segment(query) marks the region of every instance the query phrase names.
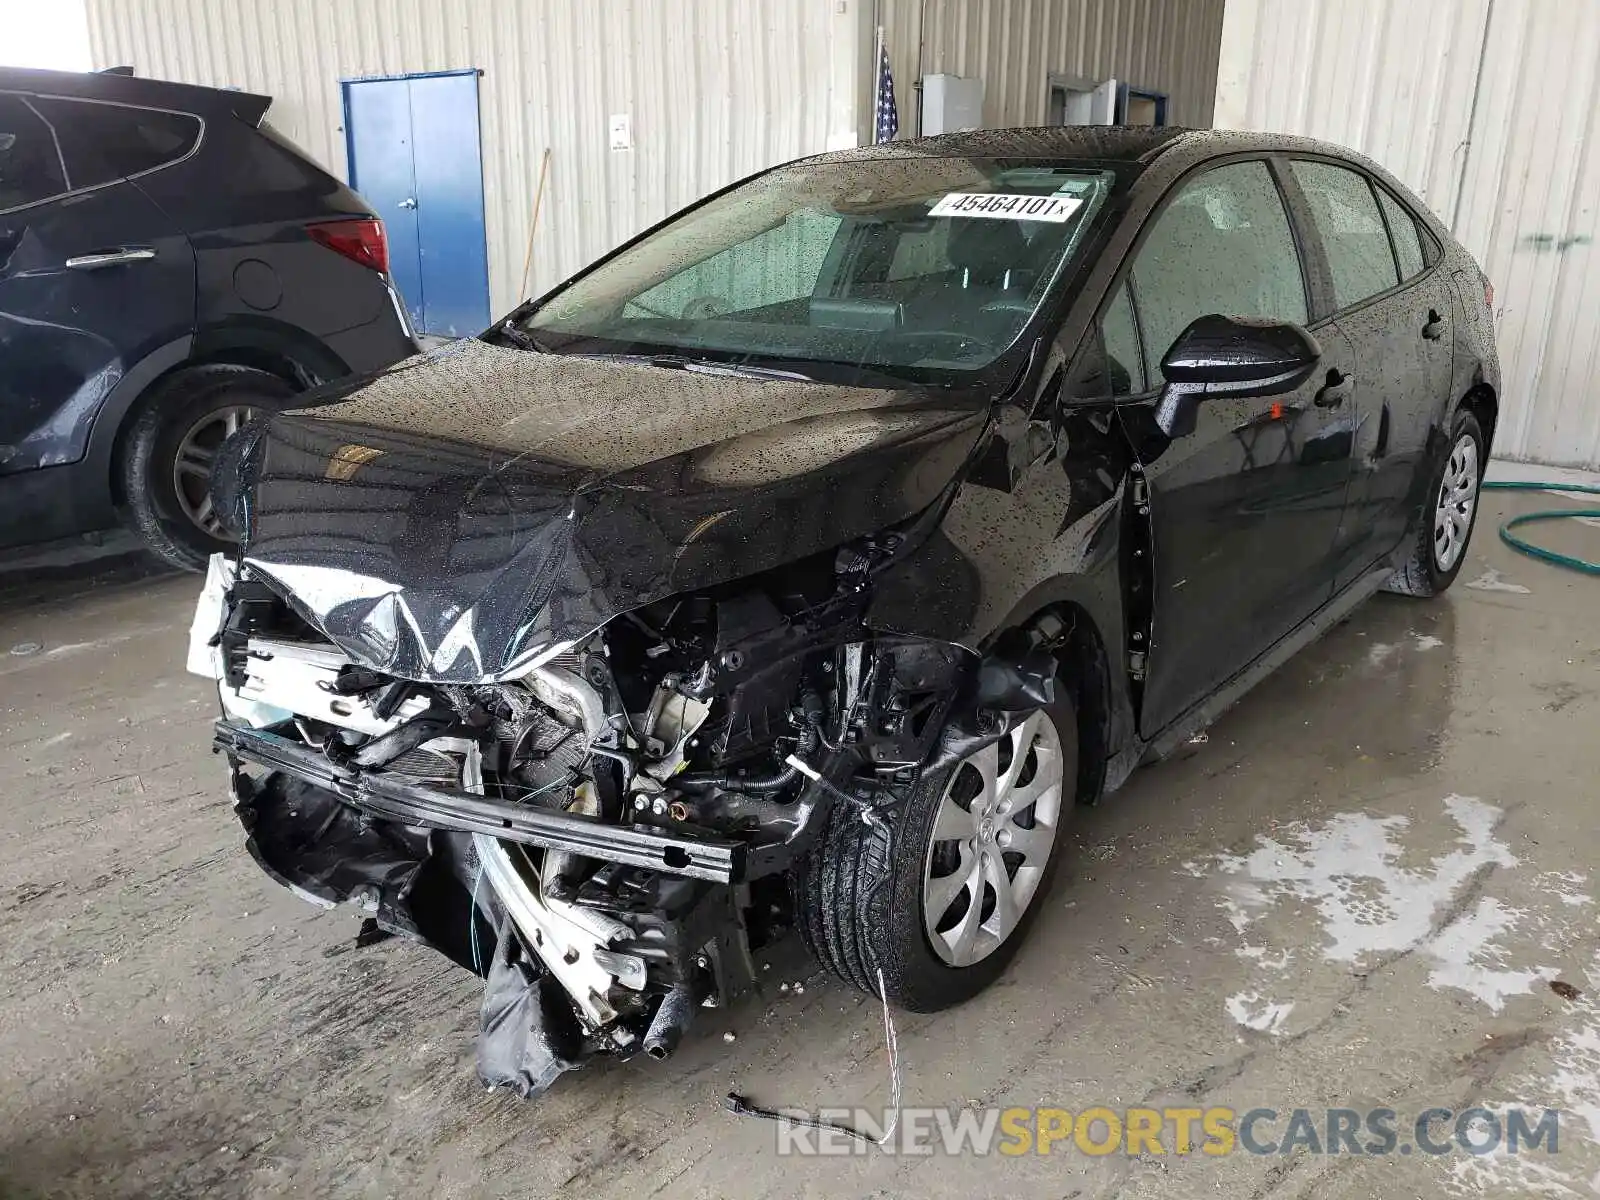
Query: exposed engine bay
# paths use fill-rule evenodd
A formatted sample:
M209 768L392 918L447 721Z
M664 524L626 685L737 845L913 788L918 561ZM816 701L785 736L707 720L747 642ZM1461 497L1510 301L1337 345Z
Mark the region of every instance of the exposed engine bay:
M231 762L233 798L256 861L277 880L324 907L351 901L369 913L369 932L418 938L486 979L478 1071L485 1083L534 1094L593 1054L669 1056L699 1007L730 1003L752 984L752 953L788 925L791 900L786 874L803 856L831 811L871 823L911 784L943 738L998 739L1007 713L1048 703L1054 668L1035 646L985 659L957 644L879 634L863 625L870 572L894 552L893 532L742 580L656 601L615 617L582 639L542 647L521 676L480 683L426 682L389 675L355 660L249 566L213 557L191 635L189 669L217 679L223 711L214 744Z

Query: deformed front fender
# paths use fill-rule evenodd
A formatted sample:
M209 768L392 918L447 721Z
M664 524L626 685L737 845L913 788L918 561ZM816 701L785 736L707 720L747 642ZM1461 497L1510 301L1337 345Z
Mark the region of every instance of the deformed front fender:
M1122 589L1120 574L1121 524L1125 488L1132 459L1118 424L1075 415L1067 417L1057 436L1055 451L1008 480L996 480L972 470L941 503L936 521L911 533L892 563L879 572L864 623L876 630L953 642L981 651L1002 631L1023 627L1031 616L1056 606L1073 605L1089 613L1109 645L1121 639Z
M1068 624L1071 644L1061 647L1066 672L1088 677L1076 698L1094 756L1109 762L1138 741L1124 652L1128 644L1124 554L1128 474L1111 455L1086 466L1070 455L1044 460L1007 489L965 481L936 526L922 539L908 544L879 577L863 623L875 631L951 642L985 654L1006 631L1032 629L1048 614ZM1127 773L1116 765L1104 781L1092 766L1080 782L1080 795L1095 796L1105 781L1115 787Z

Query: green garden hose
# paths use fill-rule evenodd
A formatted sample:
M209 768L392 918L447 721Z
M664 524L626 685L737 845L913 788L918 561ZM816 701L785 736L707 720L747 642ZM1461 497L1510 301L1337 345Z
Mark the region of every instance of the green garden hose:
M1569 556L1532 544L1513 534L1512 529L1534 522L1562 518L1600 518L1600 508L1539 511L1518 516L1504 522L1499 531L1500 539L1519 552L1544 561L1592 575L1600 575L1600 563ZM1549 491L1572 492L1600 495L1600 486L1542 482L1506 481L1502 482L1485 482L1480 486L1485 490Z

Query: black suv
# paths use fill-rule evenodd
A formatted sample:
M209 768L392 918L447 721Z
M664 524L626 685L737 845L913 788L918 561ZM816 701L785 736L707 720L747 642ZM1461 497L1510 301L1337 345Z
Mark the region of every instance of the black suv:
M321 382L385 366L417 350L388 271L384 226L361 199L264 123L269 97L127 77L0 68L0 548L109 526L120 515L171 563L196 569L227 543L208 496L211 459L224 438L258 410L281 408L291 396Z

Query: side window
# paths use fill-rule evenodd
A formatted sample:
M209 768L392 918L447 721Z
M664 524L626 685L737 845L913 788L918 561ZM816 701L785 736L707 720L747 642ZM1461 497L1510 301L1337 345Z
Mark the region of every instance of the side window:
M1132 269L1142 331L1146 377L1159 380L1161 360L1181 332L1197 317L1213 314L1235 317L1257 317L1302 324L1308 320L1304 279L1284 205L1267 164L1250 161L1215 168L1187 183L1163 212L1138 251Z
M187 155L197 143L201 126L197 117L100 103L54 98L36 98L33 102L38 112L50 122L60 145L73 189L95 186L163 166Z
M1399 279L1385 226L1370 184L1361 173L1327 163L1296 160L1291 167L1307 198L1328 255L1338 309L1343 309L1397 285Z
M47 125L16 94L0 94L0 211L35 203L68 190L60 155Z
M1380 187L1376 190L1388 222L1402 281L1412 278L1423 270L1425 262L1420 236L1415 219L1407 209L1386 190Z
M1099 320L1089 331L1075 357L1062 394L1070 401L1102 401L1127 397L1145 391L1145 374L1128 286L1123 283L1109 301Z
M1131 300L1126 283L1119 289L1106 308L1101 320L1106 366L1112 396L1123 396L1142 393L1148 387Z
M813 296L822 268L843 220L837 214L802 211L791 214L784 222L678 272L632 300L624 308L625 317L648 315L704 319L727 313L744 312Z

